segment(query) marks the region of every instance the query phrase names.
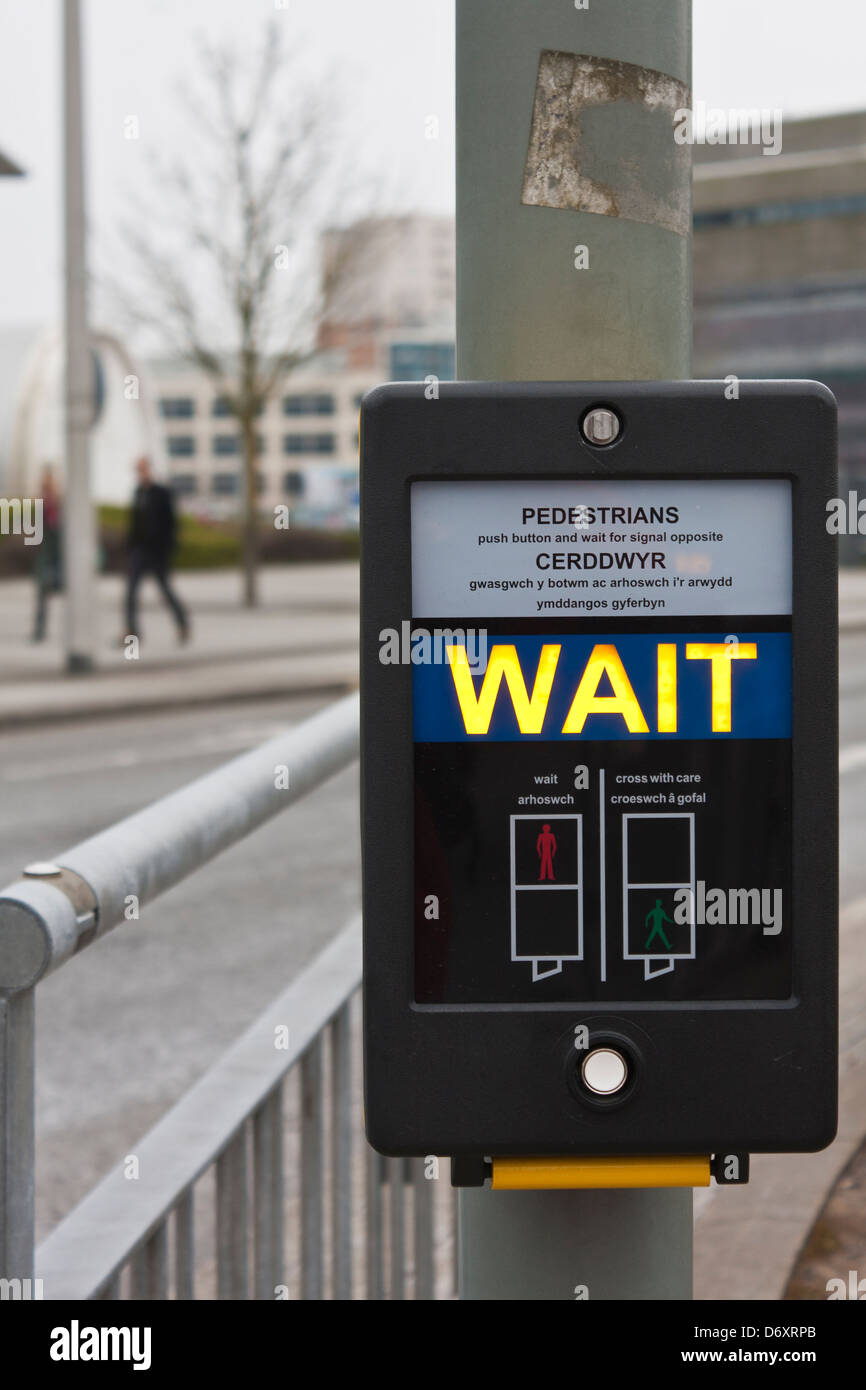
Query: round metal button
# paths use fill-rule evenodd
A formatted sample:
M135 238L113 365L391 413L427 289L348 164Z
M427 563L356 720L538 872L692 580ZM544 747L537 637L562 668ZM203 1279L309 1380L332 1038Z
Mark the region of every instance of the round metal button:
M581 1065L581 1078L585 1086L596 1095L605 1096L614 1095L624 1087L628 1078L628 1065L623 1055L617 1050L607 1047L599 1047L588 1052Z
M601 407L596 407L587 412L582 422L582 432L587 442L596 446L604 446L613 443L619 435L621 427L619 418L612 410Z

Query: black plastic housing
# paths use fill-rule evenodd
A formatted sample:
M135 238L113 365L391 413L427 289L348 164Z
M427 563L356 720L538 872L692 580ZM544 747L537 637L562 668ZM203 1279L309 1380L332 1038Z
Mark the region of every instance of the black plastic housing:
M837 541L826 529L827 502L836 495L836 402L826 386L804 381L740 381L738 400L727 399L723 381L627 383L441 383L437 400L426 399L424 383L384 385L364 397L361 428L362 694L362 775L366 1125L371 1144L382 1153L460 1155L676 1154L818 1150L831 1142L836 1128L838 864L837 617ZM668 1007L657 1001L619 1006L545 1005L420 1006L413 1001L413 765L412 666L379 663L379 633L411 618L410 483L420 479L787 479L793 494L793 901L794 987L792 999ZM627 1040L641 1060L641 1083L626 1103L611 1107L587 1105L564 1080L576 1022ZM623 432L614 445L593 449L580 436L579 421L592 405L611 405L623 419Z

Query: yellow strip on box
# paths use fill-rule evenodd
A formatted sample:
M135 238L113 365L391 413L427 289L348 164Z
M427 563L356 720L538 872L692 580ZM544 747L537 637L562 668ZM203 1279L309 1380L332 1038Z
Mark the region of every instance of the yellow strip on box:
M530 1158L518 1157L492 1158L492 1189L497 1190L577 1189L676 1187L696 1187L710 1185L710 1156L660 1157L544 1157Z

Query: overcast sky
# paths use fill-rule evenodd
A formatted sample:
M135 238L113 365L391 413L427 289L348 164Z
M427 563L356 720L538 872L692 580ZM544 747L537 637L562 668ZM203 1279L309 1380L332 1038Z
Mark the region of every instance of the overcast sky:
M284 18L304 31L308 65L326 82L338 71L346 105L346 140L356 150L359 170L387 171L389 185L407 205L445 211L453 210L453 2L448 0L292 0ZM197 36L228 37L241 49L250 48L275 10L274 0L85 0L89 218L97 229L115 224L122 211L122 190L135 180L147 143L170 146L180 130L176 91ZM0 325L58 318L61 269L59 76L60 0L0 0L0 149L27 168L27 180L0 179ZM695 0L694 97L711 105L779 107L787 117L866 108L866 6L859 0ZM440 116L440 140L418 138L429 114ZM140 141L123 139L123 120L132 113L139 117Z

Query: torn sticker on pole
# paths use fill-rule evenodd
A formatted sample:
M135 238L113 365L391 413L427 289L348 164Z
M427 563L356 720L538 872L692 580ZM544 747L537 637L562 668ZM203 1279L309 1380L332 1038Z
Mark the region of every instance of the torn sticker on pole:
M690 149L674 140L675 113L689 107L690 93L685 84L661 72L620 61L548 50L540 54L531 131L521 198L522 204L575 210L657 225L681 235L688 235L691 224L690 189Z

